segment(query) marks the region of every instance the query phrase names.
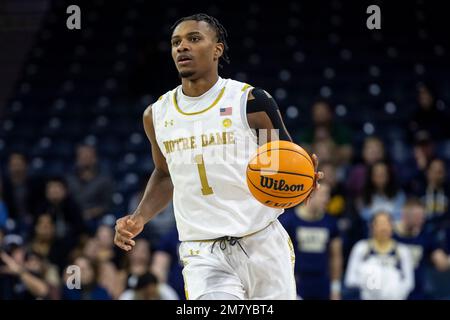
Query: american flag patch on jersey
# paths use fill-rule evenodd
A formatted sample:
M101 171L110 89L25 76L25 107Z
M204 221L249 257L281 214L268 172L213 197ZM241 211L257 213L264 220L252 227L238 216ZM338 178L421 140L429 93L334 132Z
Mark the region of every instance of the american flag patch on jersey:
M232 114L232 107L228 107L224 108L220 108L220 116L227 116Z

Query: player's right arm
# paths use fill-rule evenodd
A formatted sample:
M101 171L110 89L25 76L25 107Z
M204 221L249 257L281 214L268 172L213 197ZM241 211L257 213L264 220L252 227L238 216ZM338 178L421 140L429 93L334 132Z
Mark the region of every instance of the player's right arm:
M145 224L165 208L172 198L173 190L173 186L165 158L160 149L156 140L153 122L151 105L145 111L143 117L144 128L147 136L151 144L152 155L155 168L148 182L143 196L137 208L133 214L121 218L117 220L115 229L116 231L114 242L117 246L127 251L131 250L135 243L133 239L142 231Z

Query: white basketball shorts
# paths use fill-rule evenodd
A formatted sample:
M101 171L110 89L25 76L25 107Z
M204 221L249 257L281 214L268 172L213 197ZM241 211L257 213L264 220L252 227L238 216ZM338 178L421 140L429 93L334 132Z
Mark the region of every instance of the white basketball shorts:
M186 241L181 243L179 250L181 260L184 266L183 273L185 284L186 298L195 300L206 294L216 292L222 292L230 294L240 299L271 300L287 300L296 299L296 287L294 273L295 254L289 236L279 221L276 220L263 230L242 238L238 242L208 240L204 241Z

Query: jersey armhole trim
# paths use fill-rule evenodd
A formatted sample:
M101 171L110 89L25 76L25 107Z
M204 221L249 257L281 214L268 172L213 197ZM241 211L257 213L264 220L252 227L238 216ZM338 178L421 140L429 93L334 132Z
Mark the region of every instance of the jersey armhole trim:
M244 92L243 98L243 105L241 108L241 117L243 125L248 131L249 129L250 134L255 140L256 143L258 141L258 137L250 126L248 122L247 113L247 109L248 97L252 89L254 89L253 87L247 84L243 87L242 91ZM244 89L249 89L246 93Z

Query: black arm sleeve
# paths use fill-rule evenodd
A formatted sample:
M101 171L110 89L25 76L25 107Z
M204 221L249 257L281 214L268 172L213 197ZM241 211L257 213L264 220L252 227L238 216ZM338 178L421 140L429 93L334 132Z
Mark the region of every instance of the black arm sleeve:
M271 121L274 128L279 130L279 139L282 140L292 141L292 140L283 123L280 112L279 113L279 108L276 102L267 92L260 88L254 88L251 93L255 98L247 101L247 114L258 112L265 112Z

